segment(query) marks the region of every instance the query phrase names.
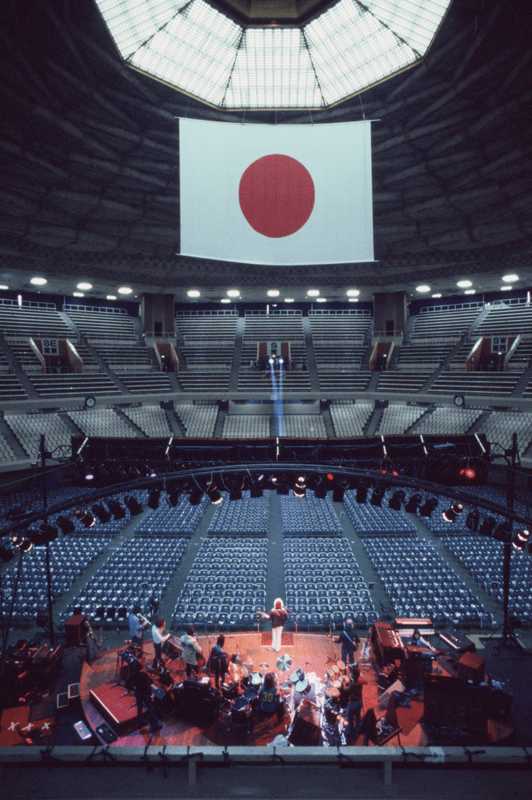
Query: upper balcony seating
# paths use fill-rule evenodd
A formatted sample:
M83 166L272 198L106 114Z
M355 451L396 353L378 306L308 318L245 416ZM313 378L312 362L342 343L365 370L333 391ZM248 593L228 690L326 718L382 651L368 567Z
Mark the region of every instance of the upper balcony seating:
M21 384L18 376L9 374L0 374L0 401L5 400L15 400L27 398L27 392Z
M500 335L520 334L528 337L532 337L532 306L523 302L517 303L507 304L503 302L497 302L488 306L488 310L486 316L475 330L475 335L490 337Z
M521 411L517 412L507 411L493 411L487 418L482 421L478 432L484 433L490 443L497 443L505 450L510 449L512 445L513 433L517 433L517 440L519 452L523 455L530 445L532 438L532 413Z
M169 376L165 373L153 371L155 372L142 372L127 375L123 373L118 376L120 380L126 388L132 394L152 394L169 393L173 391Z
M4 300L0 304L0 329L6 338L23 337L65 339L73 336L73 330L63 319L52 303L36 303L19 305L16 301Z
M377 392L385 394L388 393L401 393L410 394L418 392L426 382L428 378L427 374L417 372L413 373L399 372L381 372L378 377Z
M123 309L103 308L96 308L85 306L79 306L64 304L64 310L80 332L90 341L128 342L135 343L137 339L132 318Z
M483 307L480 302L463 307L437 308L428 308L422 309L415 319L413 333L411 338L412 344L419 343L417 340L457 342L469 329L481 312Z
M397 363L397 370L414 370L433 371L445 361L451 352L454 346L453 344L423 344L405 343L401 348Z
M336 401L331 403L330 410L332 420L336 436L341 437L360 437L364 435L364 428L372 414L375 406L371 403L354 403L351 401Z
M309 438L326 438L327 434L324 421L322 417L318 415L294 415L286 414L284 417L284 435L288 437Z
M122 341L111 344L102 344L94 343L94 348L98 354L112 371L119 373L144 372L156 369L150 358L148 351L144 342L139 343L135 342Z
M519 379L519 373L477 372L445 372L437 377L433 385L428 390L428 394L446 394L450 395L459 394L486 396L492 395L507 396L514 390Z
M64 374L29 375L30 379L34 388L41 397L63 399L74 397L83 397L88 395L101 396L115 395L120 394L120 390L114 383L108 375L102 373L94 374L77 373Z

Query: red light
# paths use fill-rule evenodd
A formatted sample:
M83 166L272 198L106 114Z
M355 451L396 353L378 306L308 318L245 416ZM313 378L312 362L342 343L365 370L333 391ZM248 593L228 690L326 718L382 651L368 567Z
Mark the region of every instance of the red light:
M466 478L471 480L475 478L476 476L476 470L473 468L470 467L460 470L460 475L462 475Z

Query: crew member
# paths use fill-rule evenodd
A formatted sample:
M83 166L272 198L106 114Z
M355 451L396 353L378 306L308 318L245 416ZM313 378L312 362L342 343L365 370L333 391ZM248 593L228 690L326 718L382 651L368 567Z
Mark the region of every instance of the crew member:
M257 611L260 615L271 620L272 624L272 647L275 652L280 651L283 626L286 622L288 617L288 613L281 599L277 598L274 602L274 606L268 615L263 611Z
M345 733L347 737L357 737L360 730L360 719L363 706L362 695L363 686L368 682L360 676L360 669L354 666L351 671L352 679L350 684L347 689L349 700L347 708L347 727ZM354 724L356 719L356 725Z
M334 640L337 643L341 643L341 660L346 664L346 668L351 666L354 661L354 654L358 647L360 640L355 631L353 619L347 619L344 624L344 628L340 634L339 637Z
M158 617L152 627L152 636L154 644L154 648L155 654L152 666L155 670L159 664L164 667L164 662L162 658L162 644L169 639L171 635L170 633L165 635L164 632L166 625L165 621L162 617Z
M142 615L140 606L136 605L128 616L128 620L129 632L131 640L131 644L142 647L143 635L144 629L150 622Z
M162 724L156 715L152 697L152 685L149 676L144 670L139 662L135 662L132 666L133 671L127 683L127 688L133 689L137 705L139 720L142 718L144 709L146 710L151 732L154 733L162 728Z
M186 673L187 677L190 677L192 672L197 676L198 672L198 662L203 653L202 649L197 640L194 627L190 626L187 630L186 634L181 637L180 641L183 649L182 656L186 666Z
M406 645L416 646L420 647L424 647L430 650L435 650L430 643L430 642L422 637L418 628L415 628L412 633L411 637L406 640Z
M209 669L214 672L216 688L220 688L220 680L223 685L228 669L228 654L223 649L225 641L225 635L219 634L216 644L212 647L209 659Z

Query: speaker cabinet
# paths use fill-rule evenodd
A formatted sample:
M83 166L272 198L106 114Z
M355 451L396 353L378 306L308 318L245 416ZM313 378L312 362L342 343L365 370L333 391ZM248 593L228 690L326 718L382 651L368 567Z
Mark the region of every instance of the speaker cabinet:
M461 679L434 675L426 675L424 682L424 722L432 725L456 728L486 737L487 733L488 705L488 686L477 686Z
M86 615L80 615L72 615L65 623L66 647L79 646L85 643L87 634L87 628L86 623L87 619Z
M461 657L458 662L457 669L457 677L464 680L471 680L478 683L485 680L485 659L476 653L466 652Z

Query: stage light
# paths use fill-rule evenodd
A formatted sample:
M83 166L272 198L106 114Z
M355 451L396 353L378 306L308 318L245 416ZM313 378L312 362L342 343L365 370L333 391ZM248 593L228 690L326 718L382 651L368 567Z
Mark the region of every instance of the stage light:
M258 483L252 482L250 488L250 497L253 498L259 498L263 496L263 489Z
M466 520L466 529L476 532L478 529L479 524L480 516L478 509L474 509L468 513Z
M357 488L355 498L357 503L362 504L366 503L368 489L365 484L361 483Z
M496 520L492 517L486 517L482 522L479 529L479 534L482 535L491 536L496 524Z
M124 498L124 502L127 508L129 509L131 516L135 516L140 514L144 510L136 498L132 495L128 495Z
M207 494L210 500L213 505L219 505L223 501L223 497L215 486L212 488L207 490Z
M108 507L112 514L115 520L120 520L126 518L126 511L117 499L112 499L107 502Z
M43 544L51 542L58 538L59 532L57 527L48 523L43 523L40 527L40 535Z
M510 543L512 540L512 526L510 522L506 521L496 527L493 533L493 538L496 540L506 544Z
M513 539L512 544L513 548L520 552L524 551L525 548L530 538L530 529L526 528L516 534Z
M275 358L271 357L269 359L269 364L272 365L274 364L274 359Z
M175 486L167 490L167 495L166 499L169 506L173 507L177 507L180 497L180 492Z
M94 470L88 468L85 474L85 480L88 482L90 482L94 480Z
M461 469L459 473L461 477L467 480L473 480L476 478L477 474L476 470L472 467L468 467Z
M429 518L437 507L438 506L438 502L437 498L431 497L433 498L427 498L423 504L419 508L419 512L420 516Z
M411 513L416 511L422 500L422 495L419 493L414 493L407 502L405 506L405 511Z
M75 515L80 522L86 527L89 528L94 526L96 522L96 517L87 510L84 510L79 508L75 511Z
M388 506L394 510L400 511L402 502L405 500L405 493L403 490L399 490L395 492L388 502Z
M463 505L460 503L452 503L450 507L442 512L442 516L445 521L452 524L463 511Z
M378 484L373 490L370 500L370 504L374 506L380 507L385 493L385 488L382 484Z
M191 505L199 505L202 499L203 495L203 490L199 487L194 487L191 491L189 501Z
M305 497L306 493L306 483L305 476L299 476L296 480L295 485L293 489L293 493L295 497L301 498Z
M95 504L92 508L92 512L96 515L99 521L103 523L107 523L111 518L111 512L102 505L104 504Z
M31 550L33 546L33 542L29 539L24 539L19 548L22 553L26 553L30 551Z
M75 527L74 523L68 518L64 516L58 516L56 520L56 524L58 525L60 529L63 534L69 534L75 531Z
M242 499L242 487L240 483L231 486L229 490L229 501L237 501Z
M284 364L284 358L281 356L278 361L279 364L282 365Z
M157 489L150 489L148 495L148 499L147 503L148 507L154 510L159 507L161 490Z

